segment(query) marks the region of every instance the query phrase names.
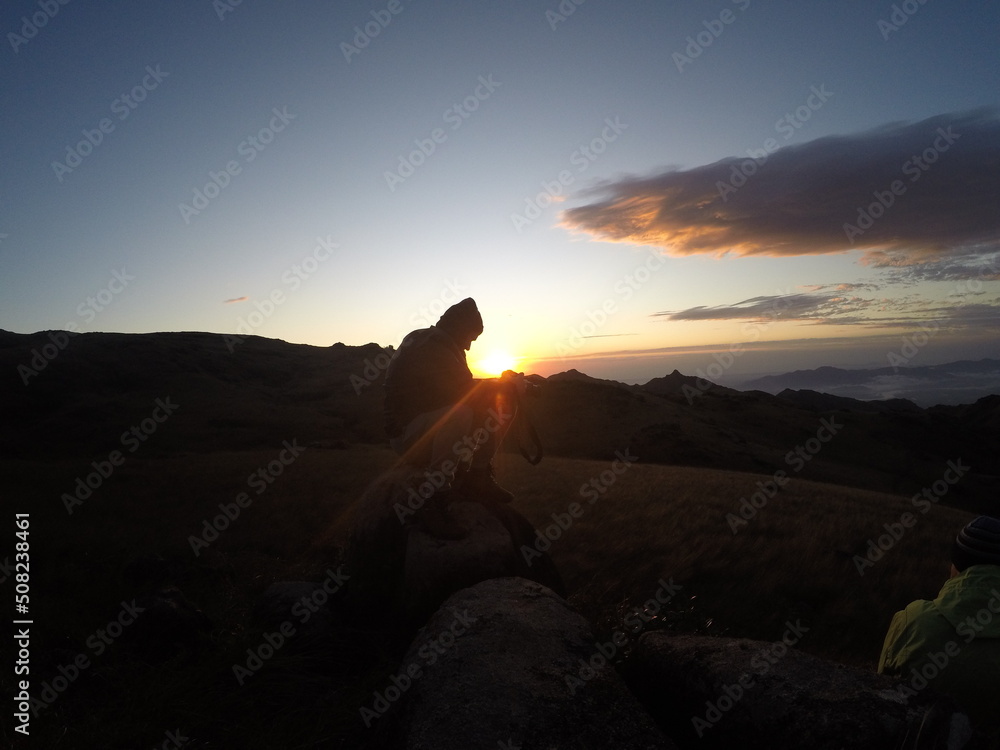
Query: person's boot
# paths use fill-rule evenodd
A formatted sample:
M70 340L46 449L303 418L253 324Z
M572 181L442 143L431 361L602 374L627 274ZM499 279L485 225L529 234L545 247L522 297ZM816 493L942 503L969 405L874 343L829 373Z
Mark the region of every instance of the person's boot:
M439 492L427 499L423 507L418 513L418 517L424 528L431 536L444 540L458 540L467 536L468 530L452 515L448 512L447 507L454 498L453 490L444 490Z
M510 503L513 499L513 494L499 485L496 481L492 465L485 467L471 467L465 477L460 488L463 495L472 500L503 503Z

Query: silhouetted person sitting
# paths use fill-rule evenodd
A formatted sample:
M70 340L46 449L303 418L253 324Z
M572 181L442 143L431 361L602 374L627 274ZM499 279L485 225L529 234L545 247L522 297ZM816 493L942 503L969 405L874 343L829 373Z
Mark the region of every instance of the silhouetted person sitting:
M906 684L917 690L925 686L950 697L969 715L976 727L991 734L1000 732L1000 578L1000 519L980 515L960 531L953 546L951 576L943 585L936 600L916 600L894 616L885 639L878 667L879 672L901 677Z
M466 352L483 331L483 322L474 300L467 298L446 310L435 326L410 332L403 340L388 365L385 381L385 424L391 447L408 463L423 470L427 481L421 486L432 491L421 510L421 519L431 533L444 538L460 538L464 532L445 512L447 505L459 494L478 501L509 502L514 496L495 482L492 459L514 416L515 406L512 389L524 390L523 378L475 380L467 364ZM459 473L462 477L460 486L455 486Z

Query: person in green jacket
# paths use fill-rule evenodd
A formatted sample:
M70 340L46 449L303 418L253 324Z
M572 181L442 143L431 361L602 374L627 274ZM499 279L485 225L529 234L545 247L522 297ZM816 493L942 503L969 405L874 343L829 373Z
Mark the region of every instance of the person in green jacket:
M878 666L879 673L899 676L904 686L915 692L928 688L953 699L969 716L974 726L992 735L1000 732L1000 519L981 515L964 527L957 536L952 549L951 577L944 583L936 599L914 601L893 617L885 639Z

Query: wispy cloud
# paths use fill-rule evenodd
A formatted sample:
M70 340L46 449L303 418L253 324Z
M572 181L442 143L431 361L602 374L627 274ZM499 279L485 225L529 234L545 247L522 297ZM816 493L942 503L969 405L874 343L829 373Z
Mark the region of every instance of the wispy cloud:
M992 249L979 252L956 252L943 259L908 264L905 257L898 257L899 253L873 252L866 257L867 264L885 271L887 280L896 283L917 283L927 281L972 282L995 281L1000 279L1000 252ZM960 285L955 288L966 288L970 285Z
M812 292L799 294L758 296L731 305L699 306L677 311L661 311L652 315L671 321L740 320L771 323L777 321L817 325L860 326L872 328L889 328L912 327L931 320L950 329L990 329L1000 327L1000 298L984 303L950 305L916 296L872 299L854 295Z
M250 300L248 296L243 296L224 300L223 304L230 304L242 302Z
M914 266L910 275L924 273L952 279L979 274L979 259L1000 252L1000 122L993 112L942 115L916 123L894 123L859 134L823 138L776 151L743 182L731 179L749 159L731 158L688 170L671 170L646 178L628 178L600 185L582 196L602 199L562 212L562 225L602 240L656 246L673 255L797 256L863 250L867 264L891 270ZM858 216L877 201L878 193L885 199L868 213L880 215L869 223ZM844 225L867 225L859 235L848 232ZM721 186L741 182L737 190L726 190Z
M819 311L829 307L834 297L830 295L811 294L759 296L730 305L709 306L698 306L679 311L662 311L653 314L657 317L663 317L671 321L728 320L799 319L815 317Z

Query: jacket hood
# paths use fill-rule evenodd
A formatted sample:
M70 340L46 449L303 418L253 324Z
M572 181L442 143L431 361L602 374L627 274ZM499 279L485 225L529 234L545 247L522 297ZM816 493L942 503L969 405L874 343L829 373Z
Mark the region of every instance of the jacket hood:
M461 350L468 350L484 329L482 318L474 300L471 298L467 298L447 309L433 328L437 329L445 333Z
M938 610L967 642L975 638L1000 638L1000 565L972 565L957 576L946 581L934 602Z
M483 333L484 327L482 318L475 301L471 297L463 300L451 306L443 314L435 326L455 336L474 338Z

